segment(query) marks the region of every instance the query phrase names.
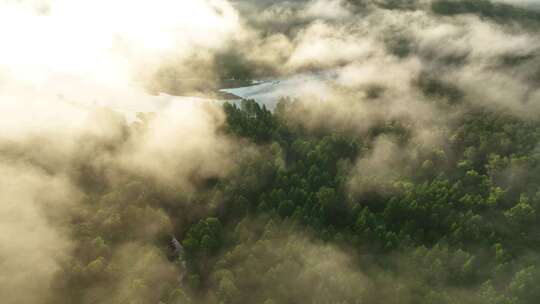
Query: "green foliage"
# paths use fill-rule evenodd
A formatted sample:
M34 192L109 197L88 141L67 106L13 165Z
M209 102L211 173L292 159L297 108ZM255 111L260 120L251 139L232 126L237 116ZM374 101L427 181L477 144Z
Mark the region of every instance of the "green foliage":
M347 195L348 177L358 157L371 148L370 141L387 133L398 137L398 142L407 143L409 131L376 126L368 137L359 139L329 131L312 133L287 123L283 115L293 103L281 102L273 114L247 100L240 107L225 104L228 131L236 136L271 145L265 183L249 195L249 204L256 206L227 220L234 222L258 216L282 218L299 230L304 230L327 242L357 248L360 252L377 254L376 261L394 275L407 277L405 285L394 292L399 295L411 292L418 303L536 303L538 295L531 284L538 273L530 264L540 262L534 257L527 256L534 242L532 236L540 232L535 226L540 205L540 196L536 194L540 160L535 150L540 138L540 124L522 120L499 111L490 111L470 106L463 101L461 93L451 86L426 78L420 84L427 95L457 102L466 109L447 131L449 141L440 148L428 151L418 149L419 161L411 165L412 170L407 179L375 180L373 186L390 187L386 192L368 192L358 197ZM252 241L254 236L243 223L229 233L234 241L225 261L219 262L219 275L210 279L219 281L218 296L226 303L234 303L243 285L270 279L277 274L260 269L262 261L251 261L249 251L243 254L245 242ZM266 273L259 279L245 276L247 270L231 270L229 262L243 259L257 274ZM261 294L258 300L280 302L291 300L279 300L279 280L272 294ZM366 294L369 303L392 303L375 291L375 295ZM295 264L287 264L291 257L282 257L275 261L294 274ZM374 282L392 290L394 285L382 277ZM265 238L272 235L271 220L266 226ZM467 289L469 294L450 292L454 290ZM239 201L233 190L229 196ZM199 223L191 229L201 229ZM210 274L202 272L202 279ZM393 259L397 254L400 262Z
M235 104L226 103L224 106L224 110L227 115L227 124L229 131L241 137L247 137L258 143L269 141L275 129L273 118L270 111L267 110L265 106L260 107L259 104L252 100L243 100L240 108Z
M522 22L533 21L537 22L540 21L540 13L528 9L502 3L497 3L496 1L482 0L437 0L432 3L432 10L436 13L442 15L454 15L472 13L488 18L492 18L501 21L513 21Z
M459 114L442 133L446 140L438 146L425 148L411 144L411 132L406 124L398 122L378 125L361 135L325 130L310 131L288 122L285 115L295 104L282 101L273 113L253 101L224 105L226 124L223 130L227 135L250 144L251 151L239 159L238 170L209 184L202 193L184 193L177 189L166 189L138 176L131 176L110 187L96 171L81 174L80 181L88 193L72 224L74 259L62 265L63 279L53 287L66 291L65 303L78 303L92 294L91 301L107 303L195 303L203 299L213 303L400 303L401 298L413 303L537 304L540 296L535 284L540 278L538 215L540 211L540 155L537 148L540 137L540 123L534 120L523 120L499 110L486 110L469 105L453 87L426 79L421 85L426 95L455 103L434 103L448 110L457 110ZM415 156L406 166L406 174L391 174L369 179L373 172L357 164L371 154L375 141L382 136L391 137L404 152ZM172 234L181 241L182 248L173 254L169 246ZM131 133L145 128L143 120ZM353 174L368 178L357 183Z
M200 221L197 224L193 225L187 233L186 236L182 242L186 254L186 258L191 259L201 254L206 254L204 255L215 253L220 246L222 241L222 226L218 218L208 218Z

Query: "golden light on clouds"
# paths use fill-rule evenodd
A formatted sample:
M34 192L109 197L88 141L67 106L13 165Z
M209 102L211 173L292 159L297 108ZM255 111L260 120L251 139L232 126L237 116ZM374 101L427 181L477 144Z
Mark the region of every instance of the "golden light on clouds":
M42 81L57 73L74 75L109 85L127 81L134 65L147 61L156 62L160 56L185 56L192 52L193 47L208 48L217 48L238 29L238 17L236 11L224 0L200 0L178 1L172 0L138 1L117 0L113 1L51 0L47 2L0 2L0 35L2 39L2 48L0 48L0 69L8 69L14 77L35 82Z

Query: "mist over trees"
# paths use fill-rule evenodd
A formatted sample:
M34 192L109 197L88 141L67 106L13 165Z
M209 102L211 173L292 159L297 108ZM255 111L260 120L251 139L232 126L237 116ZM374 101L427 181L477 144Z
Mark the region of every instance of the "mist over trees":
M237 303L396 304L535 304L540 302L540 187L540 12L531 1L445 0L215 0L94 2L49 0L0 3L0 88L0 302L8 304L96 304L233 304ZM225 96L219 89L252 85L253 80L266 81L260 95L275 98L270 107L258 100ZM292 87L279 84L299 75L308 75Z

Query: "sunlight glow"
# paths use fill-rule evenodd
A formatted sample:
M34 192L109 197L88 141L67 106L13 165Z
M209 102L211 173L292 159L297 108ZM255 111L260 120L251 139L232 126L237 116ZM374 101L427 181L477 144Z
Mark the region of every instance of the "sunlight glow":
M4 69L21 80L36 82L43 81L53 73L62 73L76 76L106 84L126 82L130 78L134 65L163 56L185 56L193 51L193 47L206 48L215 48L221 45L238 27L238 17L235 10L224 0L150 0L140 1L118 0L96 0L92 1L74 0L27 1L17 2L2 0L0 4L0 36L2 40L0 50L0 70Z

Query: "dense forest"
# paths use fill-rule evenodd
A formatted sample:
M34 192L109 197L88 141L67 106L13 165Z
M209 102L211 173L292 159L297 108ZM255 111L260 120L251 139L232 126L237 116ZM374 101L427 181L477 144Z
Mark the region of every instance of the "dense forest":
M0 1L0 85L0 302L8 304L299 304L540 304L540 16L540 7L532 1L488 0L229 0L80 1Z
M391 137L405 148L410 139L405 126L392 122L377 126L362 136L331 130L310 131L286 121L286 114L298 101L282 100L273 113L251 100L244 100L240 105L225 103L226 123L220 132L241 139L255 150L240 159L237 171L226 179L199 180L206 190L188 198L132 176L123 186L110 189L88 179L93 175L81 177L94 194L87 199L85 216L75 220L73 232L77 242L76 259L65 267L57 286L65 303L95 302L128 303L195 303L202 301L230 303L536 303L540 298L536 283L540 275L538 215L540 211L540 190L538 186L540 123L524 121L510 114L461 104L459 109L466 108L445 132L446 140L441 147L433 150L415 146L414 159L405 164L407 175L380 176L366 168L352 186L350 179L356 159L370 153L376 138ZM110 284L119 284L119 300L107 293ZM144 247L130 247L130 241L150 238ZM128 254L132 250L141 251L141 258L132 262ZM117 268L127 267L128 280L117 276ZM111 247L127 246L120 256L111 254ZM127 132L144 132L144 120L137 127ZM351 187L368 189L360 193L347 191ZM449 111L458 109L446 103L440 104Z

